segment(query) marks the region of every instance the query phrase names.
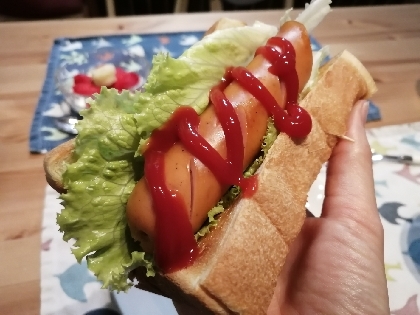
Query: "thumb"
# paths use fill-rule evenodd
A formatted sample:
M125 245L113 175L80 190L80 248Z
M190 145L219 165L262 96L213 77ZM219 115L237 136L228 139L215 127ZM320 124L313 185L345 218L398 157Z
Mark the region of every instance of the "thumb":
M365 101L358 101L351 111L348 123L349 128L347 135L355 141L353 142L347 140L341 139L334 149L328 164L325 197L322 213L322 217L326 217L346 220L350 223L355 223L363 225L377 226L381 227L375 199L374 185L371 154L370 147L366 135L364 126L368 108L368 103Z

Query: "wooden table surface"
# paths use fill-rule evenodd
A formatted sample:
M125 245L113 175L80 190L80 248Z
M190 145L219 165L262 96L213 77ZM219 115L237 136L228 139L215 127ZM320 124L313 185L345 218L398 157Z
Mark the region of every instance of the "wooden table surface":
M29 154L29 133L32 117L44 79L49 52L53 39L57 37L133 33L145 33L204 30L224 14L250 22L257 18L261 21L276 24L281 13L274 11L219 13L135 17L34 22L16 22L0 23L0 314L40 314L40 236L45 184L42 163L43 156ZM333 54L346 48L356 55L368 68L377 82L379 91L373 98L382 111L383 121L368 124L369 127L420 121L420 5L393 6L335 9L314 32L315 37L324 45L330 45Z

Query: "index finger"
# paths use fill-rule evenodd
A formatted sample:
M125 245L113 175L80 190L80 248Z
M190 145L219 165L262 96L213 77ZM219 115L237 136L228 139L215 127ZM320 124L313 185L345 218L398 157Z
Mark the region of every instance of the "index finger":
M368 222L379 222L379 217L376 205L373 175L371 153L364 126L368 108L368 103L364 101L359 101L353 108L349 118L348 125L349 127L347 135L355 141L352 142L341 138L333 151L327 169L327 177L324 202L321 217L336 218L350 220L357 223L364 224Z

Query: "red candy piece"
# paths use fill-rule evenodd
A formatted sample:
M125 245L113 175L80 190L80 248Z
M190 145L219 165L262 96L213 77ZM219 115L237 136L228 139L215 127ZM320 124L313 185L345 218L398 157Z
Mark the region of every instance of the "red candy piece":
M82 74L77 74L74 78L74 83L75 85L83 83L91 83L92 81L90 77L86 75Z
M112 86L114 88L120 91L125 89L129 89L136 85L139 81L139 77L136 73L130 72L118 71L121 69L117 68L117 74L116 72L117 80Z
M116 67L116 75L117 81L125 75L126 73L122 68Z
M99 93L100 91L100 87L93 84L94 83L88 82L90 83L83 83L75 84L73 87L73 89L74 93L86 96L90 96L95 93Z

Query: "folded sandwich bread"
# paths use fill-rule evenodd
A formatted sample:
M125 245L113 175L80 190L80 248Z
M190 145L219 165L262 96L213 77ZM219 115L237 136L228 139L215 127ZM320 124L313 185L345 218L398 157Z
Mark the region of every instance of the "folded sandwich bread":
M146 277L144 268L140 267L130 271L131 277L136 277L139 281L138 287L167 296L175 301L189 304L197 309L197 314L265 314L273 294L278 275L286 259L290 245L299 233L305 218L305 206L309 189L320 171L322 164L328 160L334 147L339 139L346 134L346 122L353 105L358 100L370 97L376 89L373 79L357 58L346 50L321 67L317 76L309 91L300 102L300 106L308 112L312 121L312 129L306 137L297 139L280 132L256 173L257 188L254 194L247 198L238 197L232 205L217 217L217 225L198 240L199 255L192 264L184 268L167 273L157 270L155 277ZM74 162L76 158L73 153L76 141L72 140L49 152L45 157L44 166L48 183L59 192L66 193L67 188L62 178L68 165Z
M339 138L346 133L346 122L352 107L357 100L369 97L376 91L375 83L370 75L357 58L346 50L326 64L313 88L300 104L311 114L313 125L311 133L302 142L295 142L284 134L279 134L258 172L258 189L253 197L239 200L233 207L222 213L217 226L211 233L200 240L199 245L203 249L203 253L192 266L174 273L158 275L150 280L161 293L175 300L185 301L196 305L203 304L209 309L218 314L265 314L273 293L278 274L284 264L291 242L295 239L301 228L306 215L305 206L309 189L316 178L322 166L329 158Z

